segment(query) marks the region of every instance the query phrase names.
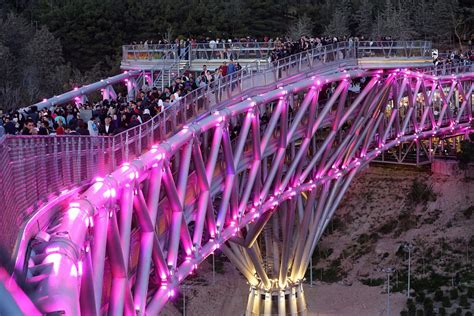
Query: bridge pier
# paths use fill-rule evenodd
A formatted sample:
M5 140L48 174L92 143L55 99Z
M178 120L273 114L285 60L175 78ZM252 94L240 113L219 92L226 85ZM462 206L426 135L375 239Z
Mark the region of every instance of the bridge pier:
M293 284L289 284L286 288L282 289L277 287L267 289L259 287L251 287L249 291L249 296L245 315L248 316L271 315L307 315L307 307L303 288L303 284L300 282Z

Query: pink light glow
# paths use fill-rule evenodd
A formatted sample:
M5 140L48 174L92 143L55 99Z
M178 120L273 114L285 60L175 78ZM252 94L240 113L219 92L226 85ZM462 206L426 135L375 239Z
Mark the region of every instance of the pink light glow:
M73 221L77 218L80 212L80 209L76 207L75 207L68 209L68 215L70 220Z
M47 102L47 99L44 98L42 101L43 102Z
M130 167L129 163L124 163L121 168L121 170L122 172L126 172Z
M57 275L59 271L59 268L60 262L62 258L61 254L57 253L53 253L51 254L50 254L45 258L44 263L52 263L53 267L53 271L55 275Z
M81 277L82 276L83 270L83 266L82 261L79 261L78 264L78 273Z
M104 178L100 177L96 177L95 180L97 182L103 182L104 180Z
M46 248L45 252L49 254L52 253L56 253L60 251L60 248L58 247L49 247L47 248Z
M75 277L79 276L78 275L78 272L76 267L77 266L73 265L72 264L70 272L70 276Z
M86 226L89 227L94 227L94 221L92 216L91 216L87 218L86 219Z

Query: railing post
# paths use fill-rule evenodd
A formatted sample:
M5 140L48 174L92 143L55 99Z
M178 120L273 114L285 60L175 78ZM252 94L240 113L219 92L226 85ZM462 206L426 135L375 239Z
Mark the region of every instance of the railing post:
M129 139L129 133L130 132L126 131L125 136L125 155L124 160L127 161L129 160L129 149L128 145Z

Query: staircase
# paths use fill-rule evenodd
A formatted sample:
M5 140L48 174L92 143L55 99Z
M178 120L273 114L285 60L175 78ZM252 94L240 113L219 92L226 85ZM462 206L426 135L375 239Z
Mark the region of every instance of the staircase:
M158 73L157 77L153 79L153 86L163 90L166 86L170 86L173 80L177 77L184 73L189 67L189 59L188 57L189 47L186 47L176 59L171 63L166 63L158 65L154 71L154 72Z

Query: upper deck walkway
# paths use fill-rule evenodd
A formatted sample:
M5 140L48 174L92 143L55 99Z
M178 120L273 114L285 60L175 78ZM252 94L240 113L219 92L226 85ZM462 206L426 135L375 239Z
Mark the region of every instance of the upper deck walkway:
M201 71L204 64L212 70L220 66L223 62L231 59L240 63L243 67L256 63L262 66L269 64L270 53L276 48L274 43L262 42L251 42L243 43L242 42L220 44L213 48L207 42L189 46L189 52L182 56L185 48L170 44L156 45L123 45L122 50L122 57L121 68L125 70L150 70L157 65L168 67L177 61L181 61L181 66L192 71ZM423 41L364 41L360 42L347 42L349 48L354 49L354 54L360 65L367 69L374 68L407 67L423 67L432 63L431 50L431 42ZM328 46L313 47L322 52ZM339 43L345 45L345 42Z

